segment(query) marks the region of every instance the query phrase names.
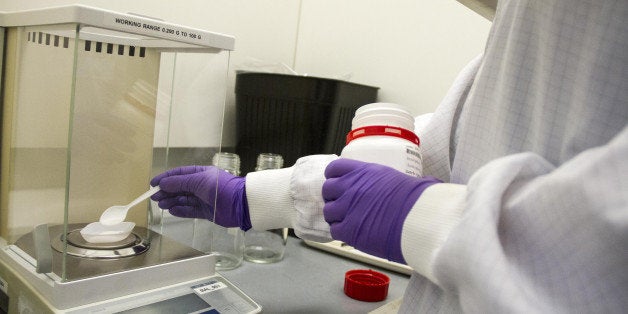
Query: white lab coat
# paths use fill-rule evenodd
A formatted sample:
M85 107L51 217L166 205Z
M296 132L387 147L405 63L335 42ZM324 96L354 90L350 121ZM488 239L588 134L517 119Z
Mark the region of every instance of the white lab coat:
M500 0L484 55L469 64L459 76L420 137L422 143L424 172L449 182L430 187L419 198L404 223L401 248L405 259L414 269L400 312L546 313L625 313L628 303L628 1L594 0ZM261 229L291 226L303 238L322 240L329 238L329 227L323 220L321 190L324 167L336 156L311 156L299 160L293 167L269 172L254 172L247 175L247 195L253 228Z

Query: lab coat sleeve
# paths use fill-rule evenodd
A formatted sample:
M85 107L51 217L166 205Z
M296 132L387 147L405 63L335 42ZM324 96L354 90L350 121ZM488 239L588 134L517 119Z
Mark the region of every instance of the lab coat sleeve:
M256 230L265 230L292 227L296 214L293 201L290 192L290 179L293 173L293 167L281 169L258 171L247 174L245 188L252 228Z
M428 188L416 203L404 224L402 236L402 252L409 265L442 288L458 295L462 308L471 312L529 312L534 309L538 312L589 312L585 309L603 308L613 312L623 312L628 306L628 207L628 126L606 145L585 150L558 168L533 153L519 153L494 160L474 173L467 185L439 184Z
M339 158L335 155L313 155L298 159L293 167L275 170L268 170L249 173L246 177L246 191L252 228L258 230L264 230L289 227L294 228L295 234L303 239L321 242L328 242L332 240L329 229L329 224L324 220L323 211L324 202L321 193L323 184L325 180L324 171L327 165L333 160Z

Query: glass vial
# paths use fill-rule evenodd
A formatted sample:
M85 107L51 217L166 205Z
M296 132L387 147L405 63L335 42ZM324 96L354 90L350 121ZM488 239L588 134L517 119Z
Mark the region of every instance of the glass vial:
M283 260L288 233L288 228L263 231L259 231L251 229L245 232L245 240L244 259L251 262L258 263L273 263ZM283 168L283 159L281 155L269 153L263 153L258 156L257 161L256 171L275 169Z
M236 268L240 266L243 260L244 244L244 231L239 228L226 228L212 223L211 238L211 251L216 257L216 270L227 270ZM217 167L237 176L240 174L240 157L236 154L224 152L218 152L213 157L212 164ZM216 208L215 211L216 212L222 209Z

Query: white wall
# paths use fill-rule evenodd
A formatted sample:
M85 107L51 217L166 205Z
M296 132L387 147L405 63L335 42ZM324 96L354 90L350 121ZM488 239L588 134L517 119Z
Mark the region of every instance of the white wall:
M490 23L454 0L223 0L189 0L182 2L146 0L32 0L28 1L0 0L0 10L9 11L77 3L123 12L131 12L160 18L170 22L236 36L236 51L232 53L230 78L223 145L234 146L235 142L233 81L235 77L233 71L249 57L274 63L283 63L296 69L298 73L328 77L351 74L351 81L380 87L379 100L408 105L416 114L433 111L444 95L458 71L471 59L482 51Z
M352 81L380 87L379 101L403 104L412 108L415 114L430 112L438 105L457 74L465 64L482 51L491 23L454 0L304 0L297 48L296 67L298 72L314 74L339 74L352 73Z

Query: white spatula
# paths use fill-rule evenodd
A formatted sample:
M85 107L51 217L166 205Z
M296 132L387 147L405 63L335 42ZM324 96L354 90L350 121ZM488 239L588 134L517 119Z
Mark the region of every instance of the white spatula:
M153 187L146 192L141 195L127 205L115 205L108 208L103 212L99 220L101 224L106 225L114 225L123 222L126 218L128 210L154 194L160 190L159 186L155 186L157 187Z

